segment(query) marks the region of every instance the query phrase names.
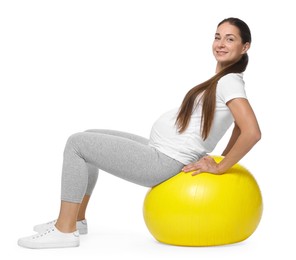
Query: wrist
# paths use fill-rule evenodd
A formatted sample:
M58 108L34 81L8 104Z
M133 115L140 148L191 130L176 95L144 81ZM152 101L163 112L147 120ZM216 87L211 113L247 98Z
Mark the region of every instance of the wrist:
M223 169L223 165L220 163L218 163L217 166L217 174L219 175L224 173L226 171Z

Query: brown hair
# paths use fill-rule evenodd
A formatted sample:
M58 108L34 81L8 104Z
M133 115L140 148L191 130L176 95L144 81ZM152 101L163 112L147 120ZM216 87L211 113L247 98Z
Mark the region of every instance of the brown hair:
M224 69L208 80L192 88L185 96L182 103L177 116L176 123L179 133L184 132L188 127L193 110L199 103L195 104L196 98L200 96L199 102L202 102L202 110L201 125L202 137L204 140L208 137L212 124L214 116L216 105L216 89L217 83L220 79L222 77L230 73L239 73L244 72L248 64L248 56L246 52L240 60ZM239 29L243 44L247 43L247 42L251 43L251 34L249 28L246 23L241 20L237 18L227 18L220 22L217 27L226 22L227 22L235 26Z

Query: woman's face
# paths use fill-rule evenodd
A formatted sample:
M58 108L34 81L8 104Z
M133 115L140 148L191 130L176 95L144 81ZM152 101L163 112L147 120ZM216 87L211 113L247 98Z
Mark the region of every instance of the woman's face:
M227 66L236 62L241 58L244 53L246 53L250 46L249 42L244 44L243 45L239 29L235 26L227 22L225 22L218 27L216 32L214 41L212 47L213 53L218 63L217 66L219 70Z

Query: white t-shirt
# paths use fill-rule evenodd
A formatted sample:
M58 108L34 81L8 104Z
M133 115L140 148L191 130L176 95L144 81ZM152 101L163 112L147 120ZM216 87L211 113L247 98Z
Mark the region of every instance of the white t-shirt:
M201 116L201 104L196 107L192 114L188 128L181 134L179 133L175 124L176 118L179 108L176 108L162 115L154 124L151 130L149 145L170 157L186 165L197 160L206 154L212 151L234 121L232 114L226 104L229 101L235 98L246 98L245 87L242 73L230 73L221 78L218 82L216 92L216 109L211 130L207 139L203 141L200 130Z

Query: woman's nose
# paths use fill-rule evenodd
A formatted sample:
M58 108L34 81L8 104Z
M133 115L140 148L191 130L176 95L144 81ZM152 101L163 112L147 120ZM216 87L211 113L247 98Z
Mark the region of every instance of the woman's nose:
M218 43L218 47L221 48L225 47L225 40L221 39Z

